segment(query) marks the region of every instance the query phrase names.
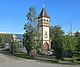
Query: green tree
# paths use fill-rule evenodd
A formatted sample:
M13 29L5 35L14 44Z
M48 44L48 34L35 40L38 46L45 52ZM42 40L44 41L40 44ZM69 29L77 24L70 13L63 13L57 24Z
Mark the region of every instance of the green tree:
M11 45L12 41L12 34L0 34L1 42L4 47L5 42L6 43L10 43Z
M40 45L39 44L39 38L40 40L39 35L39 30L38 32L39 27L38 22L37 24L38 20L36 14L35 6L34 8L33 6L29 8L29 11L26 16L27 17L27 21L29 21L25 24L24 28L25 32L23 35L23 43L26 48L28 55L29 55L32 49L36 49L36 46Z
M71 52L72 57L71 55L72 58L74 55L74 51L75 53L76 46L78 42L77 43L77 38L73 35L70 33L69 33L65 35L64 40L64 45L63 46L65 51L67 51Z
M77 61L78 59L80 62L80 32L77 31L75 34L76 39L77 37L78 43L76 46L75 55L77 57Z
M19 51L19 47L18 42L14 42L13 45L13 54L16 53L20 52Z
M73 34L72 36L69 32L66 36L65 34L65 44L64 42L65 46L64 44L64 49L68 51L74 52L75 48L75 47L77 44L77 40Z
M36 44L34 39L33 28L31 25L27 25L27 30L25 34L24 32L23 39L23 44L26 48L28 55L29 55L32 49L32 47L35 47L35 43Z
M0 36L0 47L4 46L2 44L2 38Z
M60 60L58 59L62 59L62 55L63 47L63 36L64 32L60 29L62 28L58 26L55 26L50 28L51 30L50 29L51 33L51 38L52 36L51 40L52 38L51 46L52 44L52 49L54 49L56 58L56 59Z

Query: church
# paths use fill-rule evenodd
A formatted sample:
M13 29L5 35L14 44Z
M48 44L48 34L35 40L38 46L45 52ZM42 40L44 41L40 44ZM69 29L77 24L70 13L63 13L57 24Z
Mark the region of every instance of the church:
M50 18L47 13L44 7L43 7L38 17L38 18L41 23L39 31L40 33L40 45L41 49L46 50L50 50L51 48L51 46L50 33L49 29L50 25Z

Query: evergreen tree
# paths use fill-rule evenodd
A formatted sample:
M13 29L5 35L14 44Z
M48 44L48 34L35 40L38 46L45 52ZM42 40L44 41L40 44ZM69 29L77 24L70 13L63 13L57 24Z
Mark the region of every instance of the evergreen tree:
M75 56L78 58L76 59L80 61L80 32L76 32L75 35L76 39L77 37L78 43L78 44L76 45Z
M56 59L60 60L58 59L62 59L62 55L63 47L63 36L64 32L60 29L62 28L58 26L53 26L55 27L51 27L51 38L52 36L51 40L52 38L51 46L52 44L52 49L54 49L56 58Z
M64 50L69 51L73 53L74 53L75 49L75 47L77 44L77 38L74 37L76 36L69 34L71 33L69 33L65 35L64 39L64 43L63 47L64 45Z
M40 44L39 43L40 38L39 37L38 24L37 22L39 21L37 19L35 7L31 6L33 7L30 7L28 14L26 15L27 19L28 22L25 24L24 28L25 32L23 36L23 43L26 48L28 54L29 56L32 49L36 49L36 46Z
M12 34L7 34L3 33L5 34L0 34L0 42L2 46L3 48L4 46L4 44L7 43L12 44Z
M4 46L2 44L2 38L0 36L0 47Z

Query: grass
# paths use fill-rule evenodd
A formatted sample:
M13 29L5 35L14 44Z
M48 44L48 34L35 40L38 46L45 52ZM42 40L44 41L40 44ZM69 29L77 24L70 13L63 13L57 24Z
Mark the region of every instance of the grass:
M64 58L64 62L67 62L65 63L70 62L67 64L76 64L74 65L79 64L80 64L80 61L77 61L75 57L71 58Z
M61 64L70 65L80 65L80 61L75 61L77 60L71 61L74 59L70 58L64 58L64 60L59 60L59 61L55 59L50 59L52 60L47 59L43 59L45 58L41 59L28 56L26 53L15 53L14 56L21 57L22 58L29 59L38 60L42 62L51 63Z
M34 57L31 57L26 54L27 53L16 53L12 55L14 55L14 56L27 59L34 59Z
M71 58L65 58L62 60L69 61L74 60Z
M30 57L25 53L15 53L12 55L19 57L28 59L26 58Z

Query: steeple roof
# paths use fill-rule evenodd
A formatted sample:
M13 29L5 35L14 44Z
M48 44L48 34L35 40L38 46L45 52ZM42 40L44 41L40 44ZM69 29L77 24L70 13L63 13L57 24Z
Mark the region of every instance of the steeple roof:
M42 13L40 13L38 18L45 17L50 18L47 13L45 9L43 7L41 12Z

